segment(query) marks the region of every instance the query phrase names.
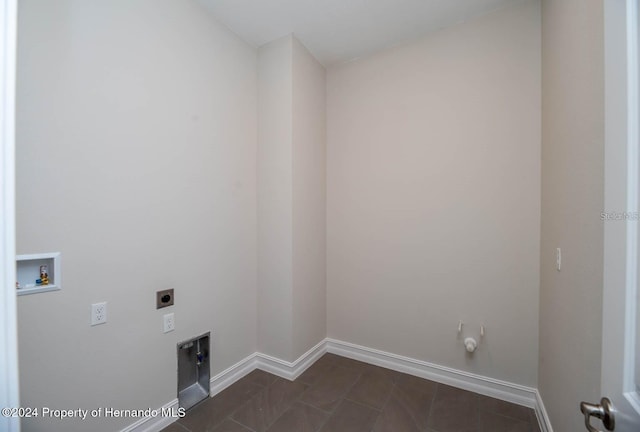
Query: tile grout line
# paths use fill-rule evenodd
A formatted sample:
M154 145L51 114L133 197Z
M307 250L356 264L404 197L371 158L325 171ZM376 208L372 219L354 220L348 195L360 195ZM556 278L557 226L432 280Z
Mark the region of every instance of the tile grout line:
M320 410L331 415L332 412L314 406L310 404L306 403L301 400L304 395L320 380L317 376L312 382L308 382L300 381L304 384L308 386L298 399L300 402L312 407ZM329 370L336 366L335 361L330 359L326 360L330 363L328 364ZM316 364L320 360L325 356L322 356L312 365L307 369L307 371ZM296 379L297 382L300 378L304 373Z
M332 414L328 414L324 420L314 432L319 431L321 431L330 420L331 419L333 415ZM321 411L324 412L326 411ZM311 406L310 404L309 406Z
M254 395L244 402L239 405L238 407L228 414L226 418L239 424L253 432L256 432L252 428L237 421L232 417L237 413L246 405L247 405L256 397L261 393L266 390L267 386L261 386L254 382L249 382L262 388ZM217 424L214 429L220 426L225 420Z
M262 385L262 389L253 396L239 407L232 413L227 417L232 421L253 432L257 432L253 428L232 417L246 406L248 406L253 400L258 398L264 391L265 395L265 400L268 395L266 394L271 387L281 378L278 377L263 387ZM275 420L270 424L265 426L265 431L269 429L275 422ZM260 385L260 384L253 382L251 383L255 384ZM285 409L281 415L278 418L287 410Z
M535 416L535 410L531 408L519 406L524 409L528 410L527 415L528 420L522 420L522 419L499 412L495 409L480 410L480 413L485 412L491 414L514 421L528 424L532 426L532 427L536 425L537 419ZM491 398L488 396L478 395L479 399L486 398ZM509 402L501 401L507 404L514 405Z
M380 413L382 413L382 408L378 408L371 405L365 402L352 399L348 397L344 397L343 400L344 400L358 404L365 407L376 411Z
M533 424L530 419L529 421L528 421L517 418L503 414L493 411L486 411L492 414L509 420L516 421L521 423L525 423L530 425L534 425Z
M346 400L357 404L366 408L373 409L368 406L351 400L347 398L347 396L360 380L364 375L363 371L357 369L358 376L354 382L350 385L339 399L340 399L339 403L334 407L332 411L328 412L329 415L324 422L319 428L318 431L322 431L326 425L333 417L335 415L338 408ZM349 371L353 371L355 369L340 365L337 361L331 359L331 369L338 368ZM380 414L380 411L376 410L378 413L378 418ZM320 410L323 412L327 412L328 411ZM377 416L376 419L377 422ZM375 421L374 424L375 427Z
M432 397L428 415L427 418L427 422L426 426L425 431L429 429L429 423L432 417L435 404L436 397L440 388L440 384L436 382L436 388Z
M330 416L332 415L332 412L328 411L322 409L312 405L299 399L294 402L297 402L308 407L310 407Z
M188 432L192 432L191 429L188 428L180 423L178 422L180 421L173 422L176 424L180 427L184 429L184 430Z
M476 407L477 413L476 412L477 418L477 428L479 432L481 429L481 420L480 409L481 401L479 395L476 394L477 408Z
M376 424L381 414L381 411L366 404L349 399L348 396L350 393L356 386L360 381L364 377L365 373L364 371L359 371L359 376L355 381L347 390L342 400L336 407L334 410L335 411L345 400L356 404L361 406L365 408L372 409L378 413L373 424L372 428L370 432L374 429ZM344 367L346 369L350 369L345 367Z
M302 391L298 397L294 399L282 409L282 411L271 423L266 426L265 431L265 432L269 430L274 424L288 412L299 399L306 391L308 387L311 387L307 384L302 382L297 383L305 387L304 391ZM290 381L291 383L295 383L296 381L295 379L294 381Z
M236 419L231 418L231 416L228 416L227 419L232 422L237 424L248 430L252 432L255 432L255 430L248 426L235 420ZM224 424L224 421L223 422Z
M313 406L300 401L301 396L311 387L311 384L296 380L291 381L276 377L259 392L253 397L239 408L238 410L240 410L253 401L253 399L258 397L263 392L268 392L268 389L280 382L288 383L290 384L295 383L305 388L298 396L285 405L279 415L268 424L265 424L265 432L269 430L273 425L289 411L293 408L294 404L300 403L310 407ZM236 423L254 432L256 432L253 428L230 416L229 418ZM313 408L323 413L328 414L324 411L314 407ZM234 415L239 411L235 411L232 415Z
M323 429L333 416L333 411L329 412L316 407L301 400L303 395L310 390L313 385L318 381L317 377L313 384L309 384L309 386L307 390L301 394L299 398L299 402L310 407L317 409L322 412L328 414L324 420L318 427L314 432L318 432L323 430ZM336 366L335 361L330 359L331 369Z
M391 399L391 396L396 386L395 380L392 379L392 383L391 390L388 395L380 410L378 417L374 423L370 432L374 431L378 422L382 416L385 409L387 405Z
M350 385L347 389L342 395L338 397L339 401L334 408L330 411L326 411L321 409L322 411L330 413L332 417L338 407L346 397L359 380L361 377L362 373L358 372L358 377L353 384ZM349 371L353 371L354 370L349 368L336 364L331 365L336 368L338 368ZM305 392L310 390L312 386L310 385L309 390L308 388ZM315 385L316 383L312 384Z

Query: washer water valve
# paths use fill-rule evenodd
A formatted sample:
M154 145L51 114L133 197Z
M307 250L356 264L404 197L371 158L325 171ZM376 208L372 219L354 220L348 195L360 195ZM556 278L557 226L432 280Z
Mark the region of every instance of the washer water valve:
M477 342L474 338L469 337L464 340L464 344L467 352L472 353L476 350L478 345Z
M476 351L478 347L479 343L475 338L471 337L464 338L464 344L465 348L468 353L472 353ZM462 334L464 323L461 321L459 321L458 326L458 333L460 337ZM484 325L480 325L480 339L484 338L485 334L485 330Z

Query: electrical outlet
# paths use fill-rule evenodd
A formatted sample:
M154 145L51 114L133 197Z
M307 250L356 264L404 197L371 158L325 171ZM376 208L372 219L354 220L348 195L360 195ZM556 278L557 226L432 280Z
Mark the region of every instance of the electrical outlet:
M175 320L174 313L164 314L164 333L167 333L175 330Z
M156 309L158 309L174 305L174 288L160 291L156 291Z
M106 301L101 303L96 303L91 305L91 326L107 323L107 305Z

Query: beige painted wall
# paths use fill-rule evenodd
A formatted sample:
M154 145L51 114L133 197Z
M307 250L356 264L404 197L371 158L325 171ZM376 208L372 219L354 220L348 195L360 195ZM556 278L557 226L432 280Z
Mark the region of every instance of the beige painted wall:
M540 13L538 1L527 0L391 50L330 69L327 75L327 153L324 173L324 70L292 35L261 48L259 56L196 5L185 1L95 2L64 0L53 3L25 0L20 2L18 93L18 253L62 251L64 282L63 291L19 298L21 381L23 406L155 408L175 397L175 343L198 333L212 330L213 375L257 350L292 361L324 337L327 324L330 337L540 388L555 429L578 430L582 421L576 410L578 400L599 398L602 253L603 78L602 7L598 1L543 1L542 168L540 164ZM473 358L466 356L455 331L459 318L473 336L484 323L488 335ZM132 422L112 419L107 423L59 423L60 430L112 430ZM156 312L153 292L165 287L176 287L176 307ZM89 327L90 303L109 302L109 324ZM324 195L326 191L327 307L324 312ZM162 334L162 313L176 312L177 331ZM23 426L31 431L52 430L51 423L28 419ZM558 273L553 268L555 247L563 247L564 269ZM87 385L100 377L99 391Z
M326 237L325 214L325 69L292 34L258 48L259 91L258 194L258 211L259 231L258 254L259 271L258 318L259 348L261 352L292 362L326 337L326 320L325 241Z
M542 0L543 91L542 144L542 204L539 389L555 430L562 431L584 430L584 420L577 407L581 400L600 400L600 380L603 262L603 227L600 217L604 204L604 23L602 2L595 0L574 0L552 1ZM555 271L555 249L562 247L563 265L561 272Z
M203 332L212 331L211 371L214 375L256 351L256 180L257 94L256 53L191 1L154 0L126 1L59 0L54 2L20 1L17 106L17 253L62 251L63 291L18 297L21 397L23 406L59 408L156 408L176 398L176 343ZM23 431L114 431L132 423L136 419L60 422L25 418ZM90 303L108 301L108 324L90 328ZM155 290L175 287L177 305L163 310L155 310ZM175 311L176 332L162 334L162 314Z
M293 66L293 204L293 359L299 357L326 337L326 99L326 70L294 36L292 40Z
M526 1L441 31L413 43L328 69L327 229L328 247L327 260L328 332L329 337L525 385L537 386L540 205L540 13L538 1ZM480 323L485 325L488 334L473 358L467 356L456 334L458 319L466 322L465 335L478 336Z
M258 347L260 352L290 361L292 354L292 304L293 300L292 261L293 238L292 223L293 176L292 171L293 160L292 153L292 37L286 36L261 47L258 51L259 102L258 107L259 128L258 141L258 312Z

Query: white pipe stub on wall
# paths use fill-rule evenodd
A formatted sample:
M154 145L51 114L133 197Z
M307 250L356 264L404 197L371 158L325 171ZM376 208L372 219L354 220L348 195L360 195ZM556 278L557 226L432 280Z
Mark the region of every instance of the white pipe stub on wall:
M472 353L476 351L479 345L479 341L472 337L466 337L463 342L467 352ZM458 333L461 337L462 334L464 323L461 321L459 321L458 326ZM485 335L485 329L484 325L480 325L480 341Z
M476 350L478 345L476 340L473 338L469 337L464 340L464 344L467 351L467 352L472 353Z

